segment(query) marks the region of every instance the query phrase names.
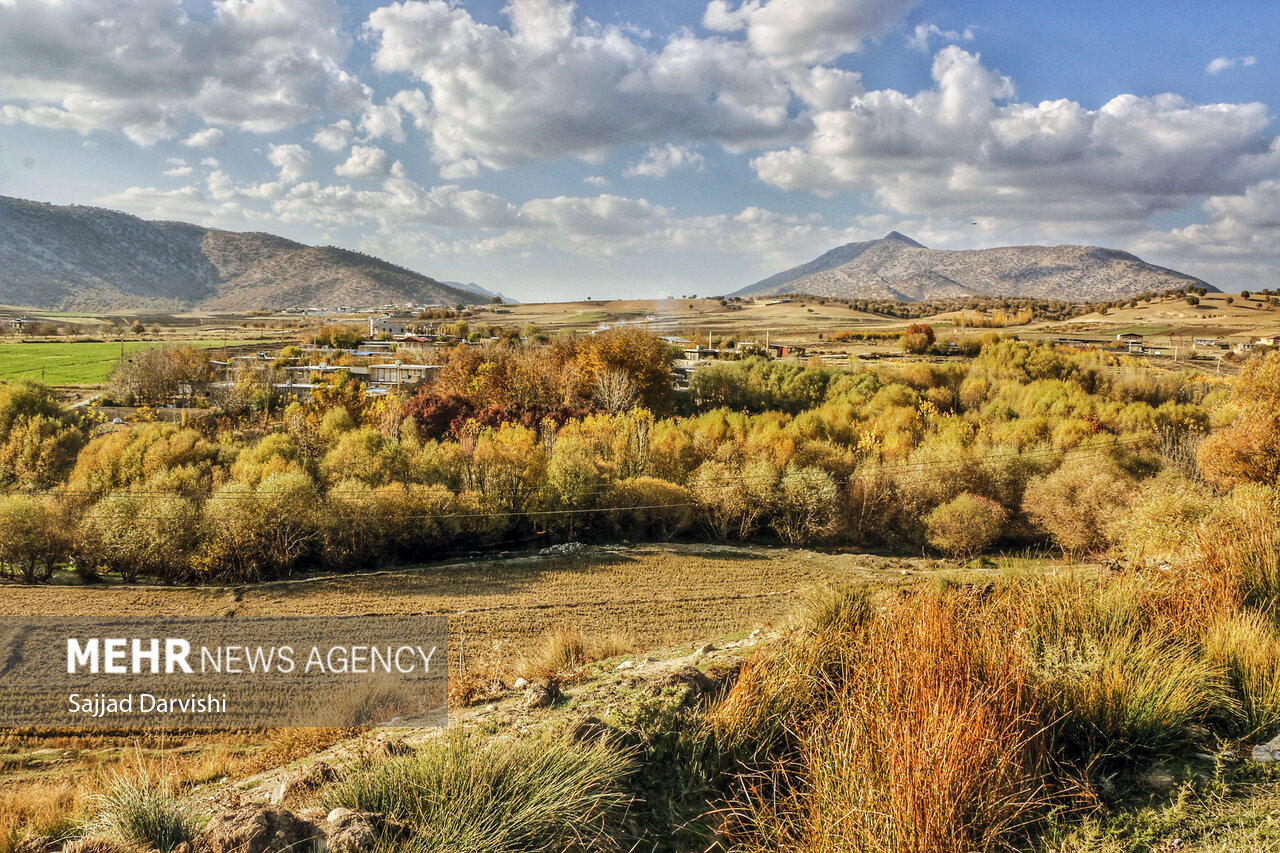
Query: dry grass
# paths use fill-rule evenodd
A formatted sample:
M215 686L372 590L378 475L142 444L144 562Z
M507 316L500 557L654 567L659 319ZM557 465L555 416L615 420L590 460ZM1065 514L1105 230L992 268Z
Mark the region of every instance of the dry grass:
M588 664L625 654L636 647L634 641L619 632L585 634L577 628L569 625L559 625L548 631L533 654L521 661L518 667L519 674L527 679L552 678L578 670Z

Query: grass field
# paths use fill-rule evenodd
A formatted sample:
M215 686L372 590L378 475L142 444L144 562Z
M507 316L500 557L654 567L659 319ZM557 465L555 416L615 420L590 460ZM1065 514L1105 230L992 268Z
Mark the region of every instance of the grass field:
M120 358L122 346L120 342L21 342L17 343L0 343L0 381L23 379L42 381L50 385L95 385L105 381ZM123 343L123 349L126 354L158 346L185 346L212 347L223 346L220 340L175 340L171 341L133 341ZM236 344L251 343L237 340Z

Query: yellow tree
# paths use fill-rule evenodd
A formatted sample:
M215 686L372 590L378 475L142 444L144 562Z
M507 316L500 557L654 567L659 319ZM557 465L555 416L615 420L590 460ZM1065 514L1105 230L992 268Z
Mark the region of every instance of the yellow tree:
M1201 475L1223 489L1246 483L1259 483L1280 487L1280 352L1271 352L1262 359L1255 359L1246 364L1235 383L1231 397L1239 415L1234 423L1210 436L1201 446L1198 455Z

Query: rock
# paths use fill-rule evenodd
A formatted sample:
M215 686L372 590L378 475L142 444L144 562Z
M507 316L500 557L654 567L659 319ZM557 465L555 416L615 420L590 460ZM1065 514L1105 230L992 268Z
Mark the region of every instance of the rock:
M561 544L550 546L539 551L539 556L571 556L578 555L586 551L586 546L579 542L569 542Z
M336 808L328 814L324 822L326 853L367 853L383 842L394 843L407 837L407 828L380 815L344 808Z
M678 696L681 706L692 705L711 692L714 686L714 682L694 666L684 666L651 684L648 689L650 695L656 697L669 691Z
M53 853L61 848L59 842L50 836L30 836L21 840L13 849L15 853Z
M716 646L711 643L706 643L696 650L699 655L706 655L716 650Z
M756 629L751 632L748 639L751 640L755 640L762 634L761 629Z
M1264 744L1257 745L1252 748L1252 758L1255 762L1264 763L1273 763L1280 762L1280 735Z
M1146 772L1141 778L1143 783L1148 787L1162 793L1166 793L1172 790L1176 785L1176 780L1173 774L1167 767L1158 766Z
M551 681L544 679L539 679L531 684L527 689L521 706L526 709L536 709L550 707L563 697L558 685Z
M596 716L587 716L574 721L569 730L569 737L574 743L591 742L596 742L608 735L611 729Z
M281 783L275 802L281 802L302 797L314 792L335 778L336 774L325 761L316 761L310 765L286 777Z
M365 760L380 760L416 754L416 749L400 740L386 740L380 739L370 744L364 756Z
M319 827L278 806L250 805L214 816L203 831L196 846L200 853L314 853L320 849L324 839Z
M131 848L112 839L100 836L87 836L69 842L62 848L64 853L133 853Z
M522 690L526 688L529 684L528 680L522 677L516 679L513 685L513 689L518 690Z
M616 670L620 671L625 670L634 669L636 665L635 661L626 660L628 661L623 661L617 665Z

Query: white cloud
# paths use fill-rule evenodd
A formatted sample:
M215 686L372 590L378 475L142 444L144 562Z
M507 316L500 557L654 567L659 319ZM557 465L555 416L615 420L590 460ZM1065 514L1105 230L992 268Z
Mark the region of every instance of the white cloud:
M400 110L393 102L380 105L369 104L361 117L359 126L366 140L378 139L384 137L389 137L395 142L403 142L405 137L402 127L402 115Z
M583 179L583 183L593 187L601 188L609 186L610 182L606 177L598 175L592 175Z
M963 31L945 30L934 24L918 24L907 38L907 46L925 53L931 52L931 41L935 38L952 43L974 40L974 33L970 27L966 27Z
M783 62L817 63L827 61L858 50L864 41L879 35L898 23L921 0L744 0L735 8L726 0L712 0L705 9L703 25L713 31L726 32L744 31L755 54Z
M321 148L330 151L337 151L346 147L354 136L355 130L351 122L345 118L335 123L324 127L316 131L312 138L312 142Z
M1251 56L1231 57L1220 56L1208 63L1205 70L1207 74L1215 75L1232 68L1239 67L1248 67L1256 64L1256 57Z
M119 130L141 145L176 136L186 116L197 116L208 123L258 132L277 131L308 120L325 108L348 112L360 110L369 97L366 89L342 68L350 41L341 29L342 10L336 0L217 0L207 21L190 18L179 0L9 0L0 4L0 98L22 111L5 113L6 119L53 127L50 109L67 115L60 126L83 133L91 129ZM209 131L198 131L193 139L215 139Z
M171 157L166 159L166 164L170 167L162 171L163 175L169 177L185 177L193 174L194 170L184 159Z
M386 151L378 147L357 145L353 147L347 161L335 167L334 171L339 177L352 178L368 178L380 176L387 174L390 168L389 158Z
M297 183L309 174L312 168L312 157L309 151L296 144L277 145L273 144L269 146L267 158L271 164L279 168L279 181L288 184Z
M911 96L890 89L857 94L847 108L817 112L811 137L802 144L758 156L751 162L760 178L777 186L828 194L835 191L871 189L883 206L900 213L1045 222L1107 223L1115 229L1134 229L1156 211L1182 209L1204 195L1235 192L1280 168L1280 152L1270 134L1268 109L1260 103L1195 105L1176 95L1145 97L1123 94L1095 110L1067 100L1027 103L1016 101L1011 80L982 66L978 57L952 45L938 53L933 64L935 87Z
M228 225L242 220L246 217L238 204L218 204L203 193L198 187L188 186L173 190L164 190L148 187L131 187L121 192L94 198L95 204L136 214L150 219L187 221L207 226Z
M703 169L706 164L703 156L689 148L668 143L667 145L648 149L642 159L624 172L625 177L643 177L662 178L667 176L671 171L684 168Z
M215 148L223 146L227 140L226 133L219 128L210 127L195 132L183 140L183 145L195 148Z
M218 168L220 165L220 161L212 157L206 157L200 161L202 166L213 168Z
M596 163L613 147L630 144L658 144L675 135L720 143L731 149L786 142L806 130L806 119L788 114L794 98L788 80L804 73L804 69L779 69L772 61L760 58L744 42L699 38L681 30L656 49L623 28L575 20L573 5L565 0L514 0L506 7L511 29L479 23L462 6L442 0L409 0L374 10L367 24L377 71L411 75L429 89L401 91L390 101L413 118L415 127L429 134L433 156L445 177L461 177L480 168L502 168L571 155Z

